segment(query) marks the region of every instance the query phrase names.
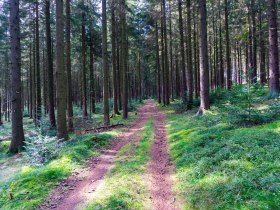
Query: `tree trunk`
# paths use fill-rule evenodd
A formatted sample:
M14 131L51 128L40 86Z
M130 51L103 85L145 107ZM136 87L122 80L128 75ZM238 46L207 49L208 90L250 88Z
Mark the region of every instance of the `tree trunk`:
M122 87L122 116L125 120L128 116L128 98L127 79L127 69L128 71L127 64L127 46L126 27L126 15L125 2L126 1L122 0L121 3L120 19L121 33L121 61Z
M56 0L56 62L57 80L56 78L57 86L57 135L58 139L63 139L67 138L67 134L66 113L66 90L67 90L64 66L64 36L63 7L63 0Z
M83 8L82 15L82 103L83 117L87 117L88 116L87 107L87 95L86 70L86 48L85 26L85 13ZM84 5L84 1L82 1L83 6Z
M179 27L180 39L180 43L181 61L182 77L182 90L181 88L182 94L183 101L186 102L186 76L185 57L184 40L183 22L182 13L182 0L178 0L178 4L179 18Z
M266 60L266 51L265 46L264 35L263 30L264 30L262 26L263 17L261 8L260 6L259 15L259 56L260 62L259 60L260 72L260 81L262 85L266 84L267 82L265 58Z
M278 41L278 35L277 31L278 27L277 20L277 13L276 0L269 0L268 3L269 24L269 80L269 86L270 90L269 97L272 98L277 97L279 94L279 88L280 90L279 83L279 62Z
M156 22L158 22L156 19L155 37L156 45L156 60L157 76L157 93L158 103L161 103L162 102L161 97L161 74L160 61L159 52L158 33L158 23Z
M208 54L207 33L207 15L206 4L206 0L199 0L200 20L200 90L201 88L200 93L201 100L200 107L198 113L199 115L204 113L206 110L210 109L209 92L209 73Z
M21 93L22 89L21 88L21 65L20 67L21 59L20 33L20 28L19 23L20 25L19 8L19 0L10 0L10 27L11 59L10 71L11 75L11 90L12 112L12 141L9 148L9 151L15 153L19 151L23 147L24 143L24 138L23 127L22 114L21 103L22 105Z
M35 38L36 52L36 97L37 101L36 106L36 121L35 121L37 126L40 126L40 122L42 113L41 107L42 107L41 88L41 75L40 66L40 62L39 41L40 43L39 36L39 7L38 9L39 4L38 0L35 3L35 10L36 14L35 23L35 32L36 40Z
M226 56L227 70L226 68L227 76L227 80L226 86L227 84L227 89L231 89L232 82L231 67L231 57L230 46L229 31L228 14L228 0L225 0L224 4L225 8L225 22L226 44Z
M47 57L47 63L48 83L48 96L49 102L48 106L49 110L49 118L51 126L52 127L56 127L56 123L54 107L55 107L54 103L54 99L53 86L54 88L53 79L53 62L52 57L51 38L50 18L50 0L46 0L45 3L45 19L46 27L46 37Z
M67 113L68 129L71 133L74 129L73 120L73 110L72 97L73 99L72 92L72 81L71 62L71 40L70 42L71 36L71 29L70 16L71 12L70 5L70 0L66 0L66 62L67 82Z
M93 29L91 29L90 44L90 73L90 90L91 106L91 112L94 113L96 112L95 101L95 92L94 69L94 56L93 35Z
M116 4L115 0L112 2L111 9L111 20L112 34L111 38L112 46L112 64L113 82L113 114L119 114L118 105L118 94L117 75L117 62L116 43L116 21L115 12Z
M108 61L107 42L107 27L106 0L102 0L102 58L103 78L103 98L104 118L104 126L108 126L110 125L109 112L109 72Z
M192 67L193 69L192 62L192 52L191 45L192 47L191 36L191 5L190 0L187 0L187 47L187 56L188 60L187 67L187 89L188 93L187 98L187 108L190 109L192 108L193 102L193 74Z
M166 79L162 82L165 83L164 88L165 96L165 104L168 105L170 104L170 96L169 79L169 68L168 55L168 51L167 34L166 17L166 4L165 0L162 0L162 6L163 12L162 10L163 16L163 26L162 24L163 29L164 51L164 66L165 64L164 71L164 79Z

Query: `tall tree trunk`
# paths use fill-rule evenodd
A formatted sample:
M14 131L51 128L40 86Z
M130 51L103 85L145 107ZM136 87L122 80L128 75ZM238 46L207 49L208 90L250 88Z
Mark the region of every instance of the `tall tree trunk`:
M112 46L112 64L113 82L113 114L119 114L118 105L118 93L117 74L117 62L116 43L116 21L115 12L116 4L115 0L113 0L111 7L111 20L112 34L111 38Z
M224 76L224 68L223 51L223 47L222 32L222 28L221 13L219 9L219 20L220 18L219 25L219 81L218 79L219 83L219 86L224 87L225 87ZM220 0L219 1L219 6L220 4Z
M93 43L94 45L93 36L93 29L91 29L90 42L90 72L90 91L91 107L91 112L94 113L96 112L95 101L95 92L94 69L94 48Z
M188 60L187 67L187 89L188 93L187 100L187 108L190 109L192 108L193 102L193 74L192 67L193 69L192 60L192 52L191 45L192 47L191 36L191 5L190 0L187 0L187 47L187 56Z
M260 62L259 60L260 72L260 81L262 85L266 84L267 83L266 66L266 61L265 63L266 55L266 51L265 46L264 35L263 31L264 29L262 25L263 18L262 11L261 7L260 6L259 15L259 56Z
M85 13L83 8L82 15L82 103L83 117L87 117L88 116L87 107L87 91L86 74L86 48L85 26ZM82 1L83 6L84 5L84 1Z
M206 110L210 109L209 92L209 73L208 54L207 33L207 15L206 4L206 0L199 0L200 20L200 90L201 88L200 94L201 100L200 107L198 113L199 115L204 113Z
M109 72L108 61L107 42L107 21L106 0L102 0L102 57L103 77L103 98L104 118L104 126L109 126L110 122L109 115Z
M54 102L54 94L53 89L54 85L53 80L53 65L52 54L51 37L50 18L50 0L45 0L45 13L46 35L47 59L47 63L48 83L48 96L49 102L48 106L49 110L49 118L51 126L52 127L56 127L56 123L54 107L55 107Z
M33 119L33 93L34 89L33 82L34 84L33 77L34 79L33 71L34 73L33 68L32 51L32 44L30 44L30 49L29 56L30 62L29 75L30 79L29 84L29 88L30 104L29 113L30 119Z
M8 151L15 153L19 151L23 147L24 143L23 123L22 118L22 111L21 106L22 102L21 95L22 88L21 87L21 65L20 67L21 59L20 33L20 28L19 23L20 25L19 8L19 0L10 0L10 27L11 59L10 71L11 75L11 90L12 112L12 140Z
M169 0L169 31L169 44L170 60L170 84L171 98L173 102L174 100L174 70L173 53L173 45L172 28L172 8L171 4L172 2L173 1Z
M66 0L66 62L67 82L67 113L68 129L71 133L74 129L73 120L73 108L72 97L73 99L72 92L72 80L71 61L71 40L70 42L71 36L71 28L70 17L71 11L70 4L70 0Z
M268 0L268 4L269 24L269 80L269 86L270 90L269 97L272 98L277 97L279 94L280 87L279 86L279 62L278 41L278 35L277 31L278 27L277 20L277 13L276 0Z
M156 20L155 36L156 46L156 60L157 76L157 93L158 103L161 103L162 102L161 97L161 73L160 60L159 51L159 47L158 38L159 40L158 33L158 21Z
M251 64L252 78L252 82L255 83L257 82L257 47L256 30L256 25L255 8L255 0L251 0L251 11L252 29L252 60Z
M226 56L227 70L226 68L227 76L227 80L226 86L227 84L227 89L231 89L232 82L231 67L231 57L230 46L229 31L228 14L228 0L225 0L224 4L225 8L225 22L226 44Z
M122 0L121 3L120 19L121 33L121 61L122 87L122 107L123 113L122 111L122 116L125 120L128 116L128 95L127 74L128 70L127 61L127 46L126 27L126 15L125 2L126 1Z
M63 11L63 0L56 0L56 65L57 77L56 81L57 85L57 136L59 139L63 139L67 138L68 132L67 133L66 114L66 90L67 90L64 66L64 32Z
M163 26L162 24L164 36L163 38L164 40L164 64L165 66L164 71L164 75L165 81L164 79L165 86L164 84L165 94L165 104L168 105L170 104L170 95L169 78L169 68L168 55L168 51L167 34L166 17L166 1L164 0L162 0L163 16Z
M178 4L179 18L179 27L180 39L180 43L181 61L182 77L182 90L181 88L182 93L182 97L184 102L186 102L186 76L185 57L184 40L183 22L182 13L182 0L178 0Z
M36 125L40 126L40 122L42 113L41 107L42 107L41 88L41 75L40 66L40 62L39 41L40 43L39 36L39 7L38 9L39 4L38 0L35 3L35 10L36 14L35 23L35 32L36 40L35 38L36 52L36 97L37 101L36 106Z

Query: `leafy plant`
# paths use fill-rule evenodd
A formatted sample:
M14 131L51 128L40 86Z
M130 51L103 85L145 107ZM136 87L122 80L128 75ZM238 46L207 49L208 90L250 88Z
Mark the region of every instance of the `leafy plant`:
M46 136L41 133L43 132L38 132L38 136L29 137L29 138L26 142L24 157L28 163L35 166L39 166L58 156L60 151L63 144L55 137Z

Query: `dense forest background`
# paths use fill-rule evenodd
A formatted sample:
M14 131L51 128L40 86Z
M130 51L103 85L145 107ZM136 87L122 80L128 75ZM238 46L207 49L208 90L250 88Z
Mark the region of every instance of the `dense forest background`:
M234 86L244 84L254 84L269 85L270 89L269 98L277 97L279 93L279 74L277 16L278 5L276 0L263 1L253 0L227 1L180 1L101 1L60 1L16 1L8 1L2 0L0 16L0 56L1 124L12 119L13 125L11 151L16 151L23 146L24 138L22 116L32 118L37 128L48 118L49 129L56 129L57 138L67 138L68 132L73 132L73 108L80 107L84 119L96 112L96 103L103 101L104 126L110 126L110 116L118 115L122 110L122 117L127 119L129 102L157 96L158 102L168 106L175 99L181 99L187 109L192 109L195 100L201 99L198 115L210 108L209 91L225 88L229 90Z

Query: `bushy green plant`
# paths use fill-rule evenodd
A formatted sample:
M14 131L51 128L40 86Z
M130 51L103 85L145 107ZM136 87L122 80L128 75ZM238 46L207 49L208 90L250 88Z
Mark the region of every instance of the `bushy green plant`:
M274 119L272 115L269 114L269 109L259 109L259 106L264 103L263 97L266 92L265 88L259 84L253 84L249 83L242 86L237 86L227 93L224 94L224 98L220 106L222 111L226 115L229 122L236 125L256 125L261 124L272 121Z
M39 166L58 156L63 144L55 137L46 136L41 133L43 132L38 132L38 135L31 137L30 136L26 142L24 157L26 161L30 164L35 166Z

